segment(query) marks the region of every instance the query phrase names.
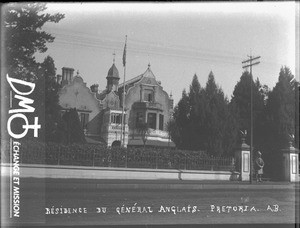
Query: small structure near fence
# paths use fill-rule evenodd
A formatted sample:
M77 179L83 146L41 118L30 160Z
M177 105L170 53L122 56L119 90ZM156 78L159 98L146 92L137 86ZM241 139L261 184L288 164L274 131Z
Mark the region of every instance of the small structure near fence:
M288 148L284 149L281 150L283 159L282 161L282 165L283 171L282 169L283 176L282 178L284 181L295 182L299 181L299 149L293 147L292 142L288 143L290 144Z
M241 181L249 181L250 179L250 174L251 170L250 165L251 165L250 160L250 146L245 143L245 138L242 138L242 143L237 149L235 152L235 158L236 166L235 164L236 169L234 170L238 172L239 177L236 177Z

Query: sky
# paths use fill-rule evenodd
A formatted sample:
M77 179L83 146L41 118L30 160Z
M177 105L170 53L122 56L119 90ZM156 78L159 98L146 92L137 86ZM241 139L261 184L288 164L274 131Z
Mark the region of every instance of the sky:
M253 66L253 77L258 78L262 84L266 84L272 89L277 82L281 66L288 66L298 79L295 69L295 2L259 2L225 3L219 2L209 3L200 2L196 3L48 3L46 13L64 13L66 17L58 23L46 23L42 29L56 37L53 43L47 44L48 48L47 52L37 55L37 60L42 61L48 54L54 59L58 74L61 74L61 67L71 67L78 71L87 85L99 84L99 90L104 90L106 86L106 78L108 71L112 64L115 52L115 63L120 75L120 83L123 83L124 71L122 60L126 34L127 36L126 75L127 80L144 73L150 63L152 72L168 94L172 93L176 105L181 97L184 88L188 91L194 74L197 75L201 86L204 88L210 71L214 74L216 82L223 90L230 101L235 86L243 72L242 63L249 55L260 56L260 64Z

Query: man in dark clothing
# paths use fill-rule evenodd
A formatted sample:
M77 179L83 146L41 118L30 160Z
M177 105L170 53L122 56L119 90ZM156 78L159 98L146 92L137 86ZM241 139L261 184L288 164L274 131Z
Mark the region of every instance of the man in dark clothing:
M261 153L259 150L257 153L258 155L255 161L256 178L257 182L259 181L260 182L263 180L261 179L263 174L264 161L263 160L261 157Z

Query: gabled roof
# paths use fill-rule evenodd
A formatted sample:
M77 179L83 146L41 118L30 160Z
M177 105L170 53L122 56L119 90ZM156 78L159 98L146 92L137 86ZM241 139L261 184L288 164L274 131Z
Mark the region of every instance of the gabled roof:
M107 89L105 89L105 90L101 92L96 94L97 99L102 100L106 97L107 93Z
M143 76L142 74L140 75L135 77L129 80L125 81L125 87L127 85L133 84L141 80ZM124 83L121 83L121 85L120 83L118 87L120 88L123 88L124 84Z
M109 93L107 89L103 90L101 93L97 93L96 95L97 99L101 100L102 101L109 95L107 94L113 93L116 97L120 97L118 96L118 92L116 91L109 91Z
M129 80L125 81L125 87L126 85L130 85L135 83L139 81L143 78L145 77L150 78L156 79L155 78L155 77L150 67L150 64L148 64L148 68L147 69L144 73L133 78ZM120 83L122 84L119 84L119 88L123 88L124 84L124 83Z
M148 64L148 67L146 71L144 72L143 77L152 78L156 79L155 78L155 77L151 69L150 68L150 64Z

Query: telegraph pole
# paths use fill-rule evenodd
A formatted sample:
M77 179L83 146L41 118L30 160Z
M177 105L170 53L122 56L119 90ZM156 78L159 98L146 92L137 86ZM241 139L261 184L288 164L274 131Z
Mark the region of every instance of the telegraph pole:
M248 54L249 59L246 60L242 62L242 64L246 64L248 65L244 65L242 68L246 68L250 67L250 78L251 76L250 84L251 82L250 88L250 92L251 96L250 103L251 106L250 111L250 117L251 121L250 126L250 147L250 182L252 185L252 179L253 155L253 87L252 83L253 81L252 70L252 66L261 63L258 61L259 62L254 62L252 61L257 60L261 57L259 56L255 57L251 55L249 56Z

